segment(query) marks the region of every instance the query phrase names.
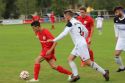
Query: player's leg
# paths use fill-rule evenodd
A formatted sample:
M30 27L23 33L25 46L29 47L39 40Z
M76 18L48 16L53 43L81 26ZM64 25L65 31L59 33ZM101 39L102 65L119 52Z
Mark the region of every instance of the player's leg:
M94 54L92 49L90 49L91 42L88 43L88 48L91 61L94 61ZM86 65L85 61L81 60L81 67L85 66Z
M102 23L100 22L97 23L97 28L100 36L101 34L102 36Z
M100 67L97 63L92 61L89 59L85 61L87 65L93 67L91 68L95 69L100 72L104 75L106 73L104 69Z
M106 71L95 62L90 60L90 57L87 45L85 44L82 46L83 45L79 46L79 47L78 51L80 55L79 55L82 60L86 62L86 64L94 69L95 69L101 73L102 73L106 80L107 82L109 79L109 73L110 72ZM84 51L85 52L82 51L83 49Z
M39 73L40 69L40 62L44 60L45 59L41 56L38 56L35 61L34 70L34 79L37 80L38 78Z
M54 30L55 29L54 22L55 21L52 21L52 25L51 29Z
M94 61L94 55L93 50L89 48L89 53L91 61Z
M44 58L42 56L38 56L35 60L34 69L34 78L28 81L31 82L35 82L40 81L38 79L40 68L40 64L42 60L43 62Z
M71 72L70 71L66 69L61 66L57 66L55 63L55 60L53 59L49 60L48 62L52 69L53 69L59 72L64 74L71 75L73 73Z
M124 44L125 39L118 38L116 45L115 52L115 60L118 65L119 65L119 70L118 68L117 72L120 72L125 70L125 65L124 67L122 59L120 55L121 53L125 48L125 42Z
M76 64L75 65L74 61L76 57L77 56L71 55L68 57L68 61L70 66L72 70L73 75L72 76L70 80L68 81L73 82L74 82L80 79L79 75L78 74L78 70Z
M118 65L119 65L119 70L118 68L117 72L120 72L125 70L125 65L124 67L122 59L120 55L122 51L123 50L116 50L115 53L115 60Z
M103 74L103 75L107 82L108 80L109 82L109 71L107 70L105 70L95 62L94 62L89 59L85 61L87 65L98 71Z
M92 41L88 42L88 49L91 61L94 61L94 54L92 49L91 48L91 42Z
M99 34L100 35L102 35L102 27L100 27L98 28Z

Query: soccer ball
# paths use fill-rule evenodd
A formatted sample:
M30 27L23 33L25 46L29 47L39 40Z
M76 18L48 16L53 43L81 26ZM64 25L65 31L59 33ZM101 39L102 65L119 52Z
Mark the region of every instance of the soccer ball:
M21 79L26 80L29 78L29 72L27 71L21 71L20 76Z

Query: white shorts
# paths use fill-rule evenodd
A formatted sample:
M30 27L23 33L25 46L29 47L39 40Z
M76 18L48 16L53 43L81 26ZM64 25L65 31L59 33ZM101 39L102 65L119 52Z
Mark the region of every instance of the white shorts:
M115 50L121 50L125 51L125 39L122 38L118 38Z
M97 27L96 25L97 28L102 28L102 22L97 23Z
M75 46L71 53L73 56L78 56L84 61L88 60L89 58L90 60L90 57L87 44L79 44Z

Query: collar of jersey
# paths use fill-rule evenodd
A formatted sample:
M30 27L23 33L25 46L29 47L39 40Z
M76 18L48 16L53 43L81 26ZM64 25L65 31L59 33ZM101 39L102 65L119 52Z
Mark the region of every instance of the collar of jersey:
M125 14L123 18L119 18L119 20L121 20L125 19Z

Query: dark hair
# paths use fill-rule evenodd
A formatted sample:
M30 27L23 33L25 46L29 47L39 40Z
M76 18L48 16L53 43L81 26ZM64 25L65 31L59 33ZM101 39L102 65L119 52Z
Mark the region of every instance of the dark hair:
M71 16L74 16L74 12L70 9L67 10L66 11L65 9L64 14L67 14Z
M86 12L87 11L85 7L80 7L79 11L80 10L84 10Z
M36 26L40 27L40 22L38 21L33 21L31 24L32 28L33 26L36 27L38 27Z
M123 10L124 8L120 6L114 8L114 12L117 10Z

